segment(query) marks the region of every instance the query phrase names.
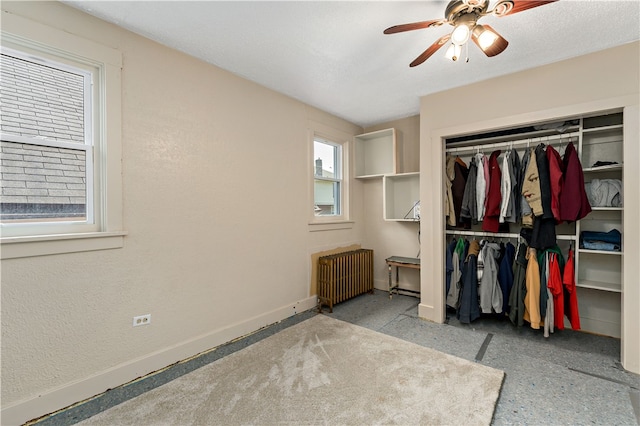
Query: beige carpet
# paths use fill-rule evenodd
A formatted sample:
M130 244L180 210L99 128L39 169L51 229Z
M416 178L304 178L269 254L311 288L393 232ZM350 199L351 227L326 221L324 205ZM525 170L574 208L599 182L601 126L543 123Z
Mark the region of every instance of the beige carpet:
M322 315L318 315L287 329L86 420L80 425L267 425L271 424L386 425L471 425L490 424L503 380L504 372Z

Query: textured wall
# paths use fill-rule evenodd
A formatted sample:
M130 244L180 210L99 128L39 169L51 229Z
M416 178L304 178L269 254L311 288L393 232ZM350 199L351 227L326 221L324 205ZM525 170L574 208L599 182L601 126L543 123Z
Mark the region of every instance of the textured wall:
M354 186L351 203L356 223L351 229L309 233L311 159L308 128L310 120L352 135L362 132L360 128L202 62L105 23L56 2L2 2L2 8L120 50L123 54L122 87L122 113L124 225L127 232L123 249L2 260L2 409L54 391L64 396L65 387L123 370L123 366L184 346L214 332L230 341L245 322L264 316L309 297L310 252L361 242L362 224L361 197ZM151 325L132 328L132 316L151 313Z

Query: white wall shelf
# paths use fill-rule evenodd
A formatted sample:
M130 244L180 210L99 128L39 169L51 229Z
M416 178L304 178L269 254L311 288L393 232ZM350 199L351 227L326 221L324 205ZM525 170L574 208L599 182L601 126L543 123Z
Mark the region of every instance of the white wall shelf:
M384 206L383 210L384 216L384 220L391 221L400 221L415 222L419 221L419 205L420 193L419 189L420 181L420 175L417 171L413 173L409 173L390 175L384 175L383 180L383 200Z
M379 178L386 174L394 174L398 172L397 161L396 133L395 129L392 128L354 136L355 147L355 177L360 179Z

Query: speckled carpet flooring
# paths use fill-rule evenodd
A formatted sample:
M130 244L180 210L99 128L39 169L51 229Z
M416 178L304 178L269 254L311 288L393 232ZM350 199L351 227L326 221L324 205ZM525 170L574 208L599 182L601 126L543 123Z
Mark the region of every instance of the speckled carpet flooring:
M460 424L470 425L490 424L505 374L499 370L449 355L362 327L321 315L317 315L238 351L83 421L80 425L177 425L292 424Z

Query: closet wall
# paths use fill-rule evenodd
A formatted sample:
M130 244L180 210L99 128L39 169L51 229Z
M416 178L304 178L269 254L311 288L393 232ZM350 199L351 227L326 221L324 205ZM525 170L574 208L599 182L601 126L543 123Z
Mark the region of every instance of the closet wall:
M433 209L423 209L421 220L422 247L421 300L418 314L423 318L438 322L444 321L444 249L445 245L443 204L444 152L444 140L449 137L528 125L564 117L579 116L620 108L624 110L624 181L628 189L625 194L625 210L634 211L640 208L640 183L637 175L630 172L640 168L639 115L640 42L629 44L533 69L426 96L421 99L420 140L421 199L433 200ZM640 262L640 242L635 238L627 238L625 242L625 255L621 299L621 355L623 366L627 369L640 374L640 310L638 306L640 290L635 278ZM640 235L640 225L625 215L624 230L627 235Z

